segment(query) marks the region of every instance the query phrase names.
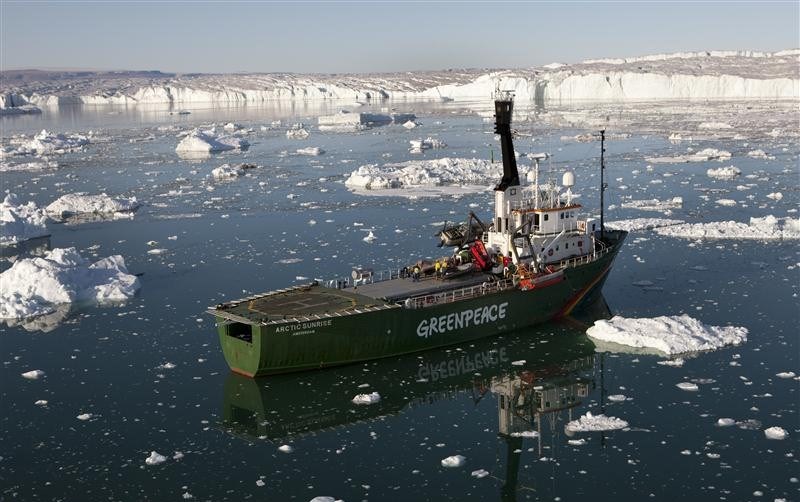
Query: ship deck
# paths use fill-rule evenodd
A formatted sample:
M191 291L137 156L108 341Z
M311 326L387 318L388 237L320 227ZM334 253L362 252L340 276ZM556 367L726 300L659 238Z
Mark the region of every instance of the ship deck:
M314 319L391 307L395 305L347 290L340 290L323 287L315 284L270 292L218 305L209 310L215 315L233 321L249 324L258 324L288 320L299 320Z
M284 289L261 294L217 305L209 309L210 313L228 320L252 325L288 321L301 321L355 314L367 311L399 307L398 302L410 297L416 297L479 284L486 280L486 275L481 273L444 280L428 277L422 278L416 283L409 278L399 278L340 289L335 289L313 284Z
M408 278L399 278L383 281L359 285L353 290L362 295L391 302L400 301L410 297L422 296L448 290L476 285L485 282L488 277L485 273L475 273L444 280L438 279L432 276L420 278L417 283Z

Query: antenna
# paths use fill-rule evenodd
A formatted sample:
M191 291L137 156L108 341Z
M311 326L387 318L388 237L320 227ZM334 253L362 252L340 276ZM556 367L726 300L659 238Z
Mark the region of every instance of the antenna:
M605 150L604 146L605 136L605 129L600 131L601 139L601 158L600 195L600 230L601 242L604 238L604 193L608 185L604 181L604 171L605 167L604 162L604 156Z

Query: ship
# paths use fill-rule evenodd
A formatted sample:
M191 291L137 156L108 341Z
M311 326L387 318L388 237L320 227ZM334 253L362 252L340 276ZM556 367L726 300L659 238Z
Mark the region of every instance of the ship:
M466 223L444 228L439 234L441 246L453 247L452 253L434 261L419 260L401 268L379 271L369 268L354 269L348 277L309 283L263 293L209 307L207 311L216 318L217 329L224 357L233 372L250 377L316 369L412 353L497 335L562 317L597 298L628 232L603 228L604 168L604 130L600 134L600 219L581 216L581 206L571 192L576 177L571 170L564 171L560 187L551 179L540 184L539 163L546 155L533 155L533 182L522 185L515 155L511 125L514 101L511 91L497 91L494 97L495 132L500 138L503 175L494 188L494 217L484 222L471 213Z

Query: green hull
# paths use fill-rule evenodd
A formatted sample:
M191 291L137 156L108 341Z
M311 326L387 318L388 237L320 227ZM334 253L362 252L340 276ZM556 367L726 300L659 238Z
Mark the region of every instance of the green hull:
M578 386L592 388L587 383L594 369L595 346L584 333L584 326L570 322L554 322L505 335L500 339L476 341L457 351L442 349L428 351L423 354L398 357L383 361L378 372L364 372L364 365L353 365L324 372L300 375L295 374L279 375L269 379L253 379L232 373L226 378L221 414L224 428L231 434L249 441L264 439L280 441L395 415L406 409L453 397L458 392L471 391L475 400L483 399L486 394L499 392L498 383L525 377L544 395L556 394L557 399L543 400L537 412L577 405L572 388ZM381 400L369 406L354 406L351 401L355 394L379 391ZM366 381L373 385L366 389L358 386Z
M315 369L417 352L506 333L567 315L580 303L597 298L626 233L618 232L611 235L612 247L595 261L565 268L562 280L546 286L525 291L515 288L466 299L419 308L405 308L400 304L373 310L366 309L360 313L313 320L243 324L221 316L217 317L220 341L226 360L233 371L250 377Z

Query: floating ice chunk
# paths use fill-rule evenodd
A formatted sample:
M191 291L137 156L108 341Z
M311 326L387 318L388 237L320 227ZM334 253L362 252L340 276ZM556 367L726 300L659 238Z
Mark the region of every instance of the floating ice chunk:
M265 486L266 483L261 479L259 479L255 481L256 485L256 486L261 487Z
M720 427L727 427L735 425L735 420L730 418L721 418L717 420L716 425Z
M335 497L325 496L317 496L310 500L310 502L343 502L343 501L333 498Z
M284 453L291 453L295 450L294 449L292 446L284 444L279 447L278 450Z
M634 347L650 347L670 355L716 349L726 345L737 345L747 340L748 329L741 327L729 327L707 326L686 314L678 316L662 316L654 318L627 318L616 316L609 320L598 320L587 331L587 335L596 339Z
M727 123L717 122L703 122L698 125L698 129L712 129L716 130L723 129L732 129L731 125Z
M521 366L525 364L526 364L526 360L515 360L517 361L512 361L512 363L511 364L515 366Z
M665 211L682 207L683 203L682 197L674 197L671 199L661 201L657 199L643 200L632 200L624 202L620 205L624 208L633 208L646 211Z
M291 128L286 131L286 137L290 139L305 139L309 137L310 133L304 127L302 123L293 124Z
M16 149L15 154L30 155L35 155L39 156L44 155L62 154L81 150L90 143L90 137L76 134L53 134L44 129L30 140L24 142Z
M537 431L527 430L529 431L514 432L509 435L512 437L534 438L539 437L539 433Z
M45 372L37 369L38 370L32 370L21 374L22 377L27 379L34 380L38 379L45 375Z
M96 195L90 195L83 192L78 192L64 195L46 207L45 212L52 218L58 220L66 219L74 216L91 215L114 215L120 213L129 213L135 211L140 205L135 197L111 197L104 193Z
M794 372L790 371L788 372L781 372L776 374L777 378L788 379L793 378L797 375Z
M735 206L738 203L734 200L730 199L717 199L719 200L715 200L716 204L729 207Z
M466 460L466 457L459 455L455 455L451 456L445 458L441 460L441 466L451 468L463 466Z
M218 152L233 150L244 150L248 148L249 144L245 139L233 136L217 135L214 129L203 131L199 129L195 129L180 141L176 148L176 153L197 154L208 154Z
M84 414L79 414L76 418L79 420L83 421L87 421L91 419L93 416L93 414L89 413L82 413Z
M780 192L775 192L771 193L768 193L766 197L777 201L782 199L783 198L783 194Z
M789 217L779 219L771 215L760 218L751 217L749 224L731 221L721 222L693 223L685 223L662 228L656 228L654 232L665 236L694 239L737 239L760 240L795 240L800 239L800 220Z
M697 384L690 382L681 382L675 385L681 390L693 392L700 390Z
M365 165L352 172L346 180L345 185L351 188L359 188L371 190L396 188L431 187L446 185L475 185L479 191L485 190L487 185L503 174L501 163L492 163L488 160L480 159L454 158L447 157L439 159L416 160L379 166L372 164ZM526 167L520 166L520 173L527 173Z
M151 451L151 453L145 460L146 465L157 465L163 463L168 459L164 456L159 454L155 451Z
M674 358L676 359L671 359L660 361L657 362L657 364L666 366L677 367L682 367L686 361L682 358Z
M211 177L218 180L233 179L238 177L244 174L244 170L239 166L233 166L227 163L215 168L211 172Z
M582 446L586 444L587 442L585 439L581 438L579 439L570 439L566 442L571 445L576 446Z
M370 243L376 240L377 238L372 231L369 231L369 234L365 237L362 239L366 242L368 242Z
M306 148L296 149L296 153L300 155L313 156L318 156L326 152L318 147L308 147Z
M373 392L369 394L359 394L355 396L352 400L353 403L359 405L368 405L376 403L380 401L381 397L378 392Z
M612 221L604 223L606 227L612 229L624 230L630 232L655 229L656 228L674 225L684 224L685 222L681 220L658 218L636 218L624 220Z
M608 400L614 402L623 402L628 398L624 395L620 394L616 394L614 395L610 395L608 396Z
M476 478L479 479L483 478L489 475L489 472L483 469L479 469L471 472L471 476Z
M748 156L753 158L768 159L774 159L775 157L767 154L764 150L758 149L750 151L747 154Z
M402 124L404 128L409 129L413 129L419 126L418 125L418 124L412 120L409 120Z
M733 166L724 167L708 169L706 173L709 177L721 179L731 179L736 177L741 174L741 170Z
M670 163L693 162L701 162L713 160L722 161L731 159L731 153L727 151L711 148L707 148L691 154L669 157L647 157L646 160L652 163Z
M140 286L138 278L128 273L123 259L120 255L109 256L91 264L73 248L55 248L41 257L28 258L16 261L11 268L0 274L0 319L22 319L51 313L57 310L58 305L77 302L87 302L101 304L126 300L132 297Z
M779 440L783 440L788 436L788 432L784 429L778 426L774 426L764 430L765 435L768 439Z
M47 400L40 400L42 399L35 401L35 403L34 404L38 406L47 406L48 402Z
M24 241L47 235L46 222L47 218L43 211L32 201L22 204L14 193L8 193L0 205L0 246L14 245Z
M172 369L176 368L176 364L170 362L166 362L156 367L159 369Z
M629 426L627 421L614 417L609 417L605 415L594 415L590 412L588 412L576 420L569 422L564 428L569 432L605 431L611 430L622 429Z

